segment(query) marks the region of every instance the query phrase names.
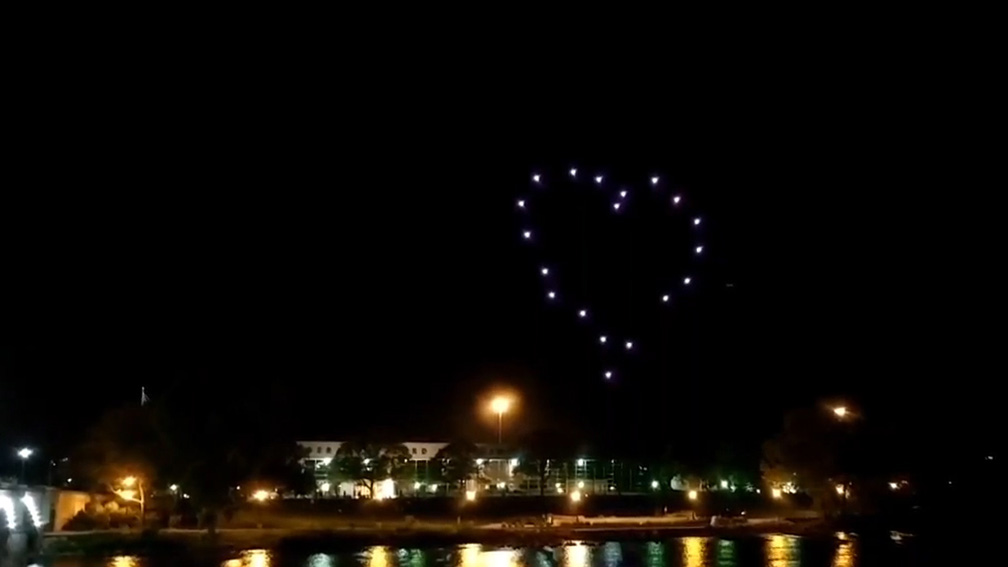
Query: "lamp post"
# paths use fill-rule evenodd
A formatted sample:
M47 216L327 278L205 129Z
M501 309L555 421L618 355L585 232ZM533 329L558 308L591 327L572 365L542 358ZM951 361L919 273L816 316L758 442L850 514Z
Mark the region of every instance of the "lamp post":
M18 450L17 454L21 459L21 470L20 481L23 485L25 481L25 470L26 462L31 455L35 452L29 448L25 447Z
M491 409L498 415L498 445L502 444L502 417L504 413L508 411L511 402L510 399L500 396L493 399L491 403Z

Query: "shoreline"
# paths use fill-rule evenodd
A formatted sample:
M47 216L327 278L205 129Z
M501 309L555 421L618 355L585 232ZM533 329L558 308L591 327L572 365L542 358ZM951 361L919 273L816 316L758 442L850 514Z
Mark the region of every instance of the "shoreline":
M747 537L774 534L809 536L832 536L833 531L827 523L779 521L728 527L713 527L697 523L686 525L665 524L610 526L569 526L527 528L505 527L481 527L446 525L417 527L309 529L243 528L220 528L212 534L205 530L167 529L146 532L111 530L84 532L63 532L44 534L41 553L45 556L137 554L142 555L188 552L211 553L239 551L252 548L297 549L304 548L316 551L335 551L377 545L404 547L434 547L467 544L493 545L507 547L552 546L569 542L598 543L608 541L648 541L681 537Z

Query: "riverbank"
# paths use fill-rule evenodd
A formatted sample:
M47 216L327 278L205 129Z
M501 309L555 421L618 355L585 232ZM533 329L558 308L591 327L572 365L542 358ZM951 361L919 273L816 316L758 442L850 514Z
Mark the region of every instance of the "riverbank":
M44 555L106 555L191 553L195 552L226 553L253 548L335 550L381 545L400 547L434 547L473 543L494 546L550 546L572 541L589 542L647 540L695 536L737 537L775 533L802 535L819 535L831 533L828 525L814 521L795 522L782 520L727 527L713 528L701 521L671 524L587 526L573 525L528 528L505 526L480 527L449 524L378 528L374 527L319 530L259 529L222 529L212 533L202 530L165 529L155 532L117 531L72 532L48 534L44 538L42 551Z

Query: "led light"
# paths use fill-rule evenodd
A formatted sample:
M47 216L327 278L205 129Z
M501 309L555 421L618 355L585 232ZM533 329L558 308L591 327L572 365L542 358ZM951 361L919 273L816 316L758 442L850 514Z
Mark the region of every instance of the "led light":
M539 174L534 174L532 177L533 181L539 184L541 177Z
M671 297L667 294L666 294L661 297L662 302L666 303L669 302L670 298Z
M575 177L577 172L577 169L575 168L571 168L569 171L569 173L571 177Z
M603 176L600 175L595 177L595 181L597 184L601 184L603 180Z
M611 379L613 375L613 372L611 371L605 371L604 375L606 379Z
M684 285L689 285L691 282L691 278L689 277L685 277L683 280Z
M585 318L587 315L587 311L583 309L578 312L578 316L581 318Z
M631 341L626 341L625 344L625 349L627 350L631 350L633 347L633 342Z
M697 254L701 254L703 250L703 246L696 246L695 249L695 253Z
M621 190L619 194L621 198L626 198L628 191L626 190Z
M613 204L613 208L616 212L617 211L620 209L621 205L619 202Z
M700 225L701 221L700 217L695 217L693 220L693 225L696 226Z
M520 208L524 209L526 205L525 204L525 200L518 200L517 202L517 206Z
M547 276L549 273L549 269L546 267L542 267L540 271L543 276Z
M599 338L600 345L601 344L606 344L607 340L607 336L603 335L602 334Z
M556 297L556 292L552 291L550 291L547 293L547 297L551 300L555 299Z
M523 231L522 235L525 240L530 240L532 236L532 232L528 230L524 231Z
M657 176L652 176L651 179L651 184L656 186L659 181L659 177Z
M673 204L677 205L679 204L681 200L681 196L677 195L672 198L672 200Z

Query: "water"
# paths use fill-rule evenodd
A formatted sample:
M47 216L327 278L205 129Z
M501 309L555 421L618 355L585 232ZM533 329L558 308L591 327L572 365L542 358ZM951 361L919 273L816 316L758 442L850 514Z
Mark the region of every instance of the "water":
M187 559L175 557L148 557L123 556L100 559L61 558L42 563L39 567L408 567L810 567L867 567L912 566L925 564L913 540L881 540L869 541L839 533L835 538L807 538L783 535L729 539L706 537L687 537L651 542L570 543L554 548L504 548L472 544L452 547L419 549L378 546L358 550L327 553L306 553L253 549L228 558L212 559Z

